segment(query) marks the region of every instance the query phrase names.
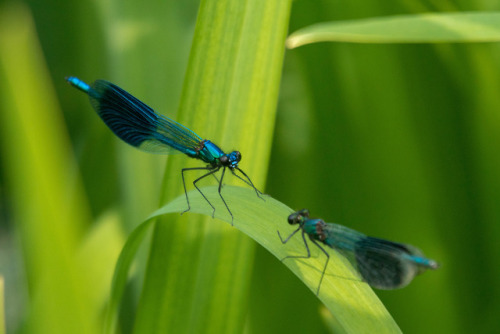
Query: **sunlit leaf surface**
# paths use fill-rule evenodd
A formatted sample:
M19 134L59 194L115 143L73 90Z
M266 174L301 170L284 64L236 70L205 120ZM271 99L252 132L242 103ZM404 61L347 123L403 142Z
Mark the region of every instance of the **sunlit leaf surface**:
M330 251L331 259L324 279L319 297L329 309L335 318L339 328L344 331L352 333L357 333L374 331L378 333L398 333L399 329L389 314L368 285L356 279L352 268L343 257L334 251ZM286 255L304 255L305 251L302 239L298 236L285 245L281 243L277 233L278 229L282 234L288 234L294 230L287 224L287 216L294 211L282 203L268 196L263 199L258 198L253 190L238 187L226 186L223 190L224 196L234 212L234 227L245 233L269 251L279 259L283 259ZM137 228L129 238L123 252L116 270L113 290L112 307L110 315L110 326L112 326L115 310L119 302L133 256L147 229L157 216L184 211L186 206L185 197L181 195L151 215L149 219ZM312 247L313 258L302 260L288 260L284 262L315 294L325 259ZM190 214L197 213L212 216L212 210L196 190L188 193L192 208ZM209 199L217 198L217 187L213 186L201 189ZM215 212L215 218L231 223L231 219L226 211L220 209ZM220 208L224 205L219 202L216 207ZM168 220L162 223L168 224ZM218 224L214 219L213 223Z

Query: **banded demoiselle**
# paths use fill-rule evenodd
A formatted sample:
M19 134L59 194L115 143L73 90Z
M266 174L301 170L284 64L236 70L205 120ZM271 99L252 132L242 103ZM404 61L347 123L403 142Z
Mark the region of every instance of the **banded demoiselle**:
M440 266L436 261L426 258L418 248L407 244L398 243L368 236L339 224L326 223L321 219L310 219L308 209L304 209L291 214L288 218L288 224L300 226L284 240L278 231L279 236L283 244L287 243L298 231L302 231L302 237L307 252L306 256L286 256L282 261L291 258L310 258L311 254L305 236L307 234L311 242L317 246L327 257L317 290L318 296L322 281L325 274L330 257L328 253L318 242L322 243L338 251L347 258L359 274L361 279L374 288L388 290L402 288L408 285L416 275L423 273L427 269L436 269Z
M165 116L158 114L151 108L121 88L105 80L97 80L91 86L76 77L67 77L66 80L73 86L87 94L94 109L111 131L128 144L147 152L164 154L183 153L192 158L198 159L208 164L206 167L183 168L181 174L188 207L184 212L191 210L183 173L190 170L206 170L207 173L196 179L193 183L195 187L213 209L213 216L216 209L199 188L196 183L207 176L213 175L222 168L222 173L219 182L218 192L233 221L233 215L221 193L222 184L225 172L227 168L238 178L254 189L258 197L263 194L256 188L249 177L240 169L238 165L242 157L240 151L233 151L227 154L209 140L205 140L186 127ZM244 178L234 172L239 171Z

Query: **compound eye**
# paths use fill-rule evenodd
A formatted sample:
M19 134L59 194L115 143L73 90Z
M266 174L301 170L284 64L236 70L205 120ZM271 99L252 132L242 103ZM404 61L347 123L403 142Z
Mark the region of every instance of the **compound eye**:
M229 160L228 156L224 155L219 158L220 162L223 166L227 166L229 164Z
M291 225L297 224L296 223L296 219L297 217L296 213L292 213L294 214L289 215L288 219L288 223Z
M305 218L309 218L309 213L308 209L303 209L299 211L299 215Z
M235 153L235 157L237 162L241 161L242 156L240 152L238 151L233 152Z

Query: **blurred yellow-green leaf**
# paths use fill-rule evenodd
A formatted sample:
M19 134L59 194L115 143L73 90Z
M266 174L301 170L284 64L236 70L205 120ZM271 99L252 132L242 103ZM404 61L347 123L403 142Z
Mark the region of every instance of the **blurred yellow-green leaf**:
M5 303L4 284L4 280L3 276L0 276L0 334L5 334L6 329L5 324Z
M92 308L86 290L92 287L79 275L83 268L73 260L81 232L89 218L79 179L75 178L76 164L72 158L68 138L64 128L63 120L35 33L33 22L28 10L22 6L12 6L3 11L0 26L0 79L6 89L2 91L1 131L7 183L13 197L15 224L20 233L27 270L27 281L32 299L27 326L31 333L94 333L97 329L97 310Z

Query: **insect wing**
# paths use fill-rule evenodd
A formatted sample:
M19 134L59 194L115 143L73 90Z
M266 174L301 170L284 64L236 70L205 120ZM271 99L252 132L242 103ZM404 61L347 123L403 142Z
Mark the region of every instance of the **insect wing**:
M401 288L409 284L419 272L418 266L408 258L409 251L404 244L397 243L381 239L370 237L366 237L358 241L355 248L355 256L357 268L364 280L373 287L387 290Z
M202 139L193 132L182 125L170 119L158 114L151 108L121 88L109 82L102 80L98 80L91 86L96 94L89 94L90 100L93 107L108 127L121 139L127 143L140 149L152 153L159 153L168 154L181 152L188 154L196 154L195 150L199 145Z

